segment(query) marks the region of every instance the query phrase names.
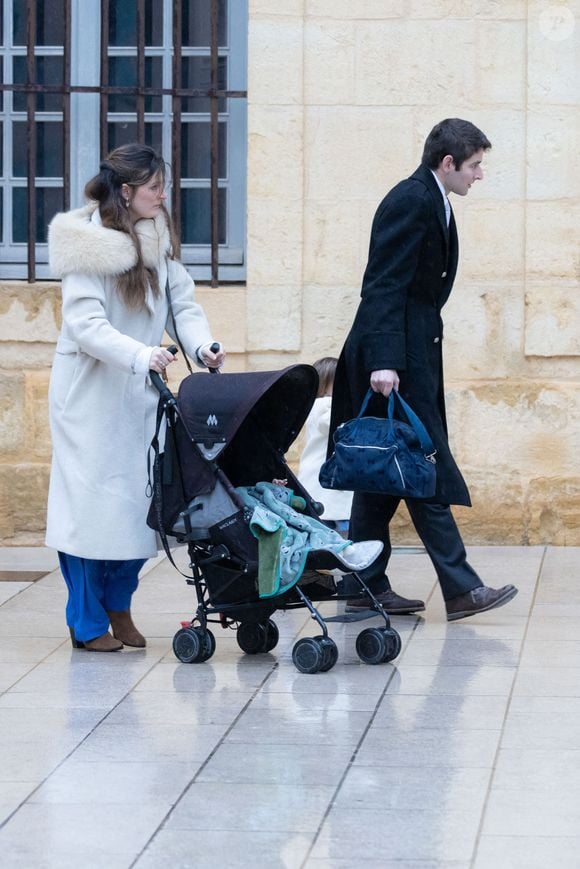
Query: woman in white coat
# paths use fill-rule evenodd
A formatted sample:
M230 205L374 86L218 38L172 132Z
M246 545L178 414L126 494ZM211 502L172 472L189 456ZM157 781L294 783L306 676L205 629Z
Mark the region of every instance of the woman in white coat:
M186 352L202 366L219 367L226 356L221 348L214 354L209 347L214 343L203 310L194 300L194 283L182 265L172 257L172 224L165 207L165 163L151 147L135 144L118 147L101 163L99 172L84 188L89 204L83 208L55 216L49 228L49 253L52 273L62 278L62 329L58 339L49 390L49 406L53 452L48 504L46 544L58 550L61 568L69 593L66 615L74 646L100 652L117 651L125 645L141 647L147 643L132 621L130 607L142 564L157 553L155 532L146 525L149 500L147 493L147 451L154 432L158 395L147 376L150 368L162 374L175 357L160 345L165 330L177 341L165 292L170 294L177 331Z

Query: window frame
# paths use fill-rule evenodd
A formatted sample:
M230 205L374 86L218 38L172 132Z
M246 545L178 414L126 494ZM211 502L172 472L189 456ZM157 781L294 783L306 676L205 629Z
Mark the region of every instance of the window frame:
M227 207L226 244L218 244L219 282L245 281L246 275L246 207L247 107L246 102L248 1L244 0L228 0L227 47L219 47L219 56L229 57L225 110L218 113L219 122L228 126L225 178L218 179L218 188L227 190ZM100 78L101 28L101 0L70 0L71 9L70 106L70 209L84 205L84 185L98 165L100 158L100 103L103 90ZM27 122L27 112L12 112L14 90L3 89L3 105L0 119L4 122L2 174L0 180L4 202L3 231L0 240L0 275L7 280L27 278L28 243L7 244L12 229L13 189L27 185L27 177L14 179L12 157L12 123ZM161 57L162 79L161 112L145 112L145 122L160 123L162 128L162 149L165 159L171 162L173 135L179 135L179 131L173 131L172 104L172 87L180 88L180 82L173 83L172 0L163 0L163 43L157 46L145 46L145 57ZM182 244L180 257L195 280L216 282L211 265L212 245ZM4 82L10 86L5 74L12 69L12 56L26 56L27 46L13 47L13 4L20 0L4 0L4 44L3 48ZM35 278L51 279L46 243L37 243L35 247ZM202 113L181 112L181 123L209 123L210 111ZM137 56L137 46L109 46L108 56ZM35 46L35 56L63 56L63 46ZM180 46L182 57L208 56L208 48ZM63 112L36 112L36 121L63 121ZM136 113L109 112L108 121L136 121ZM42 178L36 187L63 187L63 177ZM183 188L208 187L209 179L184 179Z

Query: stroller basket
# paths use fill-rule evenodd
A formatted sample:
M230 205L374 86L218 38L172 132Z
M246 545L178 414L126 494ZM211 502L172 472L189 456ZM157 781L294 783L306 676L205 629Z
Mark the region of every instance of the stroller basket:
M257 599L257 595L255 579L249 571L241 570L226 558L217 562L206 562L203 567L207 588L209 602L215 607L238 603L242 601L246 602L254 597Z

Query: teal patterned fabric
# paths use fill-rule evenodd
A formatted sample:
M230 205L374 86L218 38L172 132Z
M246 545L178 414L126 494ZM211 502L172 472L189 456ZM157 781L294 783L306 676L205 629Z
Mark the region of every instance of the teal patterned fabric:
M302 575L308 554L315 549L338 553L352 543L319 521L303 513L307 503L300 496L296 496L292 490L277 484L260 482L251 487L240 487L236 489L246 505L254 510L249 524L252 532L259 542L259 559L258 584L260 597L266 598L281 594L294 586Z

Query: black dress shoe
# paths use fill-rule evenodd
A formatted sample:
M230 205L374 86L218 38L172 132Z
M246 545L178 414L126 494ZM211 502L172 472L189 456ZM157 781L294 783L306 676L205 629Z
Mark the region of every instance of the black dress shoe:
M518 589L512 585L507 585L499 589L495 589L484 586L477 587L465 594L446 600L447 621L451 621L461 619L505 605L517 595Z
M394 615L405 615L425 611L425 606L424 601L419 600L407 599L399 595L391 589L375 595L376 599L380 602L387 613ZM371 598L365 597L348 600L346 606L346 612L359 612L363 610L372 608Z

